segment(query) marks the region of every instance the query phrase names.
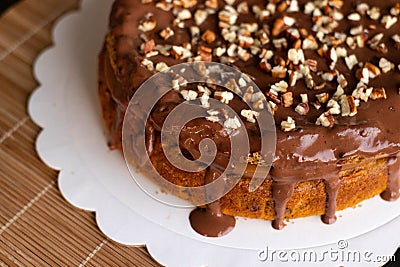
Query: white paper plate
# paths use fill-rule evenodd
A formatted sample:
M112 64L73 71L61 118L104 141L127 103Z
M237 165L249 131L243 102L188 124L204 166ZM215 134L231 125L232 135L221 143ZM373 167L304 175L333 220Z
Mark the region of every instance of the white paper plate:
M273 230L268 221L238 218L236 228L224 238L208 238L198 235L189 227L188 216L190 210L163 205L142 192L130 176L120 152L108 150L103 132L103 126L97 94L97 55L101 48L107 26L107 22L112 0L84 0L80 11L64 17L57 25L54 31L55 45L42 54L35 65L35 73L42 85L35 91L30 100L29 111L34 121L44 128L37 140L37 149L40 156L46 164L60 171L59 180L60 189L64 197L75 206L88 210L95 211L98 224L101 230L112 239L124 244L135 245L146 245L152 256L163 265L172 266L249 266L264 265L271 260L271 255L265 262L259 261L260 252L266 247L270 250L289 250L292 254L314 251L320 261L324 257L323 266L336 266L342 263L341 258L328 258L328 252L337 251L339 256L350 251L358 251L362 260L370 250L371 266L380 265L384 262L374 262L375 257L381 255L392 255L399 244L400 228L400 201L391 203L383 201L377 197L362 203L362 207L338 212L338 221L332 225L324 225L318 216L294 220L282 231ZM291 263L288 252L281 260L275 252L274 264L281 265L286 258ZM343 263L347 266L359 262L347 261L345 257ZM311 262L301 261L300 265L308 266ZM369 262L363 261L357 264L364 266Z

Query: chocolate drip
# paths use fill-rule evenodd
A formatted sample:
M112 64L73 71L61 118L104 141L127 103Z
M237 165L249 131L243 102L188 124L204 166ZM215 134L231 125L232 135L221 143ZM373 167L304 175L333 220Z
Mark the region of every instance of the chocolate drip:
M205 208L197 208L191 212L189 218L191 226L196 232L202 235L209 237L219 237L228 234L234 228L235 224L235 219L233 216L225 215L220 212L220 207L219 202L215 202L210 204Z
M332 176L324 180L326 193L327 195L327 204L325 214L321 216L322 221L326 224L331 224L335 222L336 220L336 214L335 216L336 208L336 201L340 185L339 174Z
M221 210L221 206L219 200L213 202L206 205L206 208L197 208L191 212L189 217L190 223L193 229L200 234L205 236L212 237L219 237L227 234L235 227L235 217L223 214ZM212 167L208 167L205 177L205 185L217 179L221 174L220 172ZM217 192L213 192L210 194L214 194Z
M274 180L272 184L272 194L274 199L275 205L275 218L273 222L272 223L273 228L280 230L284 228L285 227L285 223L284 223L286 207L289 200L293 194L294 188L294 184L292 183L280 182Z
M400 196L400 154L397 154L396 156L389 159L387 164L388 166L388 182L386 190L381 194L382 199L383 199L387 201L392 201L397 200Z

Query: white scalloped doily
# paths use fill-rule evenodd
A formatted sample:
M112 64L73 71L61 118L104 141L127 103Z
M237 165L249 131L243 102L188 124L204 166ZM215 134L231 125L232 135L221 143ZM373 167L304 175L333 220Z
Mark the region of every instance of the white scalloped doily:
M363 202L362 207L338 212L338 223L328 226L321 223L319 217L314 217L294 220L282 231L272 230L269 221L238 219L236 229L223 238L205 238L193 232L188 221L188 210L166 206L154 200L141 191L130 176L120 151L108 151L103 131L103 124L97 97L97 55L101 48L107 27L107 22L112 0L83 0L81 10L63 18L54 29L55 46L50 48L40 56L35 65L35 74L42 85L33 94L29 103L29 111L34 121L43 128L37 139L37 151L46 164L60 171L59 178L59 187L64 197L75 206L96 212L97 223L102 231L110 238L124 244L135 245L146 245L151 255L162 264L168 266L262 266L272 261L276 265L285 265L284 258L269 258L264 262L259 260L260 253L267 245L271 253L272 249L289 250L294 253L303 253L311 249L319 256L318 261L327 252L337 251L341 253L351 250L362 253L370 251L373 256L393 254L399 244L400 228L400 201L391 203L382 201L379 197ZM325 257L324 266L336 266L341 264L340 258L336 260ZM342 264L365 266L368 262L344 262ZM372 260L368 263L374 266L380 264ZM309 266L310 262L303 262L298 265ZM340 239L345 241L339 244Z

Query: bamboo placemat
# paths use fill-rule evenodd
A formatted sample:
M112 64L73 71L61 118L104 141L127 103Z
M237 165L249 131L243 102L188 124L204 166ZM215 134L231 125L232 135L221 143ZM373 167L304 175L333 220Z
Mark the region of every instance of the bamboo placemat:
M39 52L51 44L51 29L56 19L66 12L79 8L79 0L23 0L10 9L0 17L0 266L159 266L149 255L145 249L120 245L104 236L96 225L94 214L77 209L63 199L57 187L57 172L49 168L39 159L35 150L35 141L40 128L33 123L29 117L26 109L28 97L38 84L32 73L32 65Z

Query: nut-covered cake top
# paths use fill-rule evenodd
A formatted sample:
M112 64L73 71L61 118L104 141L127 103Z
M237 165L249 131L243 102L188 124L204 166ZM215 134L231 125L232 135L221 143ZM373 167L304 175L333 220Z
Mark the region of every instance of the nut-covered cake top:
M236 66L254 80L264 94L253 96L251 88L246 88L246 82L234 81L226 86L232 92L217 92L212 96L228 104L234 93L246 94L254 99L253 105L269 106L274 114L279 131L277 160L282 157L299 161L334 161L347 156L374 153L390 148L390 153L397 151L399 139L397 119L399 111L400 63L400 4L396 1L348 1L336 0L298 1L222 1L210 0L204 1L190 0L160 1L120 0L115 3L111 17L108 39L114 70L125 88L111 93L121 103L127 103L135 90L150 75L177 63L199 61L214 61ZM181 89L181 95L185 100L199 98L204 95L201 88L196 90ZM253 122L257 115L242 109L241 117L248 122ZM218 118L210 115L210 121ZM175 82L179 85L179 76Z

